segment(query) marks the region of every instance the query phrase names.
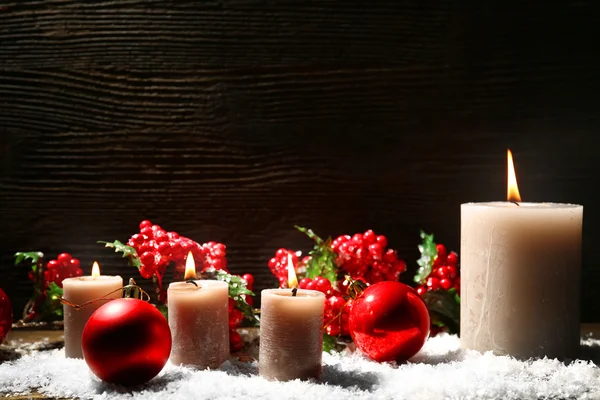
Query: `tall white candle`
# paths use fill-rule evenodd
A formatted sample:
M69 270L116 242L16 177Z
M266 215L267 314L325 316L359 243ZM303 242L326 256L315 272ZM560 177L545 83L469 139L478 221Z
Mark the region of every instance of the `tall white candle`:
M118 290L123 288L123 279L119 276L108 276L100 275L98 264L95 261L92 272L92 276L86 276L67 278L63 280L63 298L75 304L81 305L91 300L102 298L116 299L122 297L122 292ZM81 346L81 339L83 330L92 313L109 300L101 300L89 304L78 310L66 304L63 306L64 316L64 326L65 356L72 358L83 358Z
M579 346L580 336L580 306L581 250L583 206L570 204L493 202L462 204L461 212L461 345L465 348L510 355L519 358L540 357L565 358L575 356Z
M322 363L322 331L325 295L319 291L298 289L294 294L292 289L268 289L261 292L261 313L259 359L259 371L260 375L269 379L284 381L299 379L320 378ZM292 264L288 263L290 287L296 287L297 283Z
M211 280L187 280L189 281L170 283L168 290L168 320L172 336L172 346L170 361L175 364L180 364L203 368L216 368L229 358L228 302L228 286L226 282ZM191 274L195 278L195 268L191 252L186 261L186 280Z

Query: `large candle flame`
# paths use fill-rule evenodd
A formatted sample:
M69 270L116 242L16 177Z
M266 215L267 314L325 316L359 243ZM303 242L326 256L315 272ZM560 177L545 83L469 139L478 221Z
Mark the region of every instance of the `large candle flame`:
M293 260L291 254L288 253L288 267L287 265L288 273L288 287L293 289L298 287L298 283L294 267Z
M192 253L191 250L188 254L186 261L186 264L184 276L184 280L195 279L196 279L196 271L194 258Z
M521 198L518 187L514 165L513 161L512 152L507 148L507 161L508 175L507 196L507 200L511 202L520 202Z
M92 269L91 276L96 277L100 276L100 270L99 265L97 261L96 260L93 264Z

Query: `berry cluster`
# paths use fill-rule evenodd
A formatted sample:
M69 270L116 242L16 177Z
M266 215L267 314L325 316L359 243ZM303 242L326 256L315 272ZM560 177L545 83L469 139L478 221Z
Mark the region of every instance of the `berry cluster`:
M242 338L237 329L242 323L244 315L240 309L236 308L236 303L234 299L230 297L229 300L229 336L230 352L234 353L242 350L244 344ZM250 274L245 274L241 277L246 281L246 288L251 291L254 283L254 277ZM252 297L244 295L246 303L252 306Z
M372 284L383 281L398 281L401 273L406 270L406 265L404 261L399 259L396 251L392 249L387 249L387 238L383 235L378 235L372 230L368 230L362 234L358 232L352 236L346 235L340 236L333 241L331 246L333 250L337 255L337 263L340 269L349 275L354 279L359 279Z
M279 285L282 288L287 287L288 279L288 255L290 255L297 275L302 275L304 272L304 265L308 257L304 257L301 261L297 254L292 250L281 248L276 251L276 252L274 257L269 260L268 265L273 274L278 279Z
M141 262L140 273L146 280L154 275L163 276L166 268L170 263L174 263L178 271L183 271L187 255L191 251L197 264L197 269L203 271L208 268L227 271L226 248L222 243L211 242L200 244L175 232L167 232L158 225L153 225L149 220L144 220L139 224L140 232L129 238L128 245L135 249Z
M313 278L304 278L299 281L299 289L317 290L325 294L326 298L324 309L324 317L323 326L327 334L332 336L345 335L349 335L348 321L352 300L346 301L342 293L334 288L329 280L320 276Z
M80 261L67 253L62 253L58 255L56 260L51 260L47 263L43 278L45 288L48 288L49 284L52 282L56 283L59 287L62 287L62 281L67 278L81 276L84 274L80 266Z
M444 290L449 290L454 287L460 295L460 280L458 264L458 257L457 253L453 252L448 253L446 247L442 244L436 244L437 255L433 262L432 268L430 273L427 277L425 284L418 286L416 290L422 297L427 291Z

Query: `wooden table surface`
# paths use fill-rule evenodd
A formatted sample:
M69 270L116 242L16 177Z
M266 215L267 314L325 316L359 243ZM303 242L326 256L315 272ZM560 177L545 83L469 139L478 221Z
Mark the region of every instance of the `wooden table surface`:
M35 343L41 341L55 342L63 339L63 330L12 330L8 335L6 339L6 343L13 343L18 342L24 345ZM600 323L584 323L581 326L582 337L600 338ZM5 398L12 400L37 399L51 399L56 400L56 398L51 398L36 392L26 395L10 395Z

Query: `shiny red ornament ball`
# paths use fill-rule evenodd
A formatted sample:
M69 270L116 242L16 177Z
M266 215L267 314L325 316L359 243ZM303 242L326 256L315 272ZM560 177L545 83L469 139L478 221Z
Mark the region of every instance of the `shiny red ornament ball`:
M132 298L123 298L110 301L96 310L87 322L82 335L82 349L84 358L92 372L99 378L106 382L128 386L142 384L154 378L162 369L169 358L172 342L170 330L166 319L154 306L141 300Z
M12 310L12 306L9 298L4 291L0 288L0 344L3 342L12 326L13 314Z
M371 359L380 362L394 361L403 362L415 355L423 346L429 335L430 322L429 313L427 307L415 290L408 286L399 282L385 281L368 286L354 301L349 318L349 328L352 339L360 350Z

